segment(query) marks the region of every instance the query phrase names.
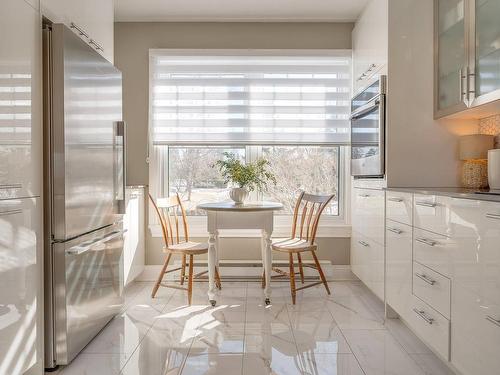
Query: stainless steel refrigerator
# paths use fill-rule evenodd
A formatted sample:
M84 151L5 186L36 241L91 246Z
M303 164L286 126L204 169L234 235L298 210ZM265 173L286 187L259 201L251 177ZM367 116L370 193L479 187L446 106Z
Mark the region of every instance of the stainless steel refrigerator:
M62 24L44 25L43 39L44 75L44 155L45 283L45 367L50 368L69 363L89 342L120 310L123 304L123 231L122 218L124 198L124 141L125 131L122 119L122 73L72 31Z

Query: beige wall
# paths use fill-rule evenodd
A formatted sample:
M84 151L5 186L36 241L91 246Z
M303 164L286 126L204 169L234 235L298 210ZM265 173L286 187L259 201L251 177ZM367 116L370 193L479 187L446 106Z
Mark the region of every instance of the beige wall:
M115 65L123 72L123 109L124 119L127 123L127 185L148 185L147 144L149 79L148 74L148 57L150 48L236 49L351 49L351 39L352 23L115 23ZM222 259L256 259L260 257L257 239L222 239ZM330 259L336 264L349 264L349 239L343 238L324 239L320 239L322 259ZM161 251L161 239L152 238L147 230L146 249L146 264L160 264L163 258Z

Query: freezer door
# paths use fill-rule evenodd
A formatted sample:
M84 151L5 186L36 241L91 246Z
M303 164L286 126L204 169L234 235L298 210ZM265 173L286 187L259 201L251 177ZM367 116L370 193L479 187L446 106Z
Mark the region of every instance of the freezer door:
M66 240L113 223L116 219L117 205L115 199L117 195L116 174L117 170L116 161L117 122L122 121L122 83L121 72L100 55L64 25L57 24L52 26L51 38L52 68L52 117L50 121L52 169L53 231L56 240Z
M68 364L90 341L121 309L123 305L123 230L121 224L103 229L74 240L53 245L55 303L54 307L55 321L55 360L58 365Z

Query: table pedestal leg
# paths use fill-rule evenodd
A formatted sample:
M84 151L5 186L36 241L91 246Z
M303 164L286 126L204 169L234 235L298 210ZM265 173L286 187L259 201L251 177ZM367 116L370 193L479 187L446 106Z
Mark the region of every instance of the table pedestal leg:
M264 267L265 277L265 286L264 291L266 305L270 303L271 291L271 285L272 261L271 234L264 230L262 232L262 251Z
M217 232L210 232L209 234L208 263L208 276L209 280L208 287L208 297L211 304L215 307L216 301L216 294L215 275L215 271L217 255L216 243L217 241Z

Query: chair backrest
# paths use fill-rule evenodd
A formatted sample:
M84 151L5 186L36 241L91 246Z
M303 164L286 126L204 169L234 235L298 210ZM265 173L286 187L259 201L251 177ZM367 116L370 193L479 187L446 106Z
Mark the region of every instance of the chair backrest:
M320 217L326 207L336 195L329 195L325 196L308 194L303 191L298 198L295 206L292 225L292 231L291 238L297 238L306 239L312 244L314 243Z
M166 198L160 198L161 202L160 207L158 205L150 194L149 195L150 200L154 207L160 221L163 236L166 246L172 245L180 243L180 237L179 233L180 231L179 214L181 215L184 232L184 238L186 242L189 241L188 228L185 211L178 193L176 195Z

